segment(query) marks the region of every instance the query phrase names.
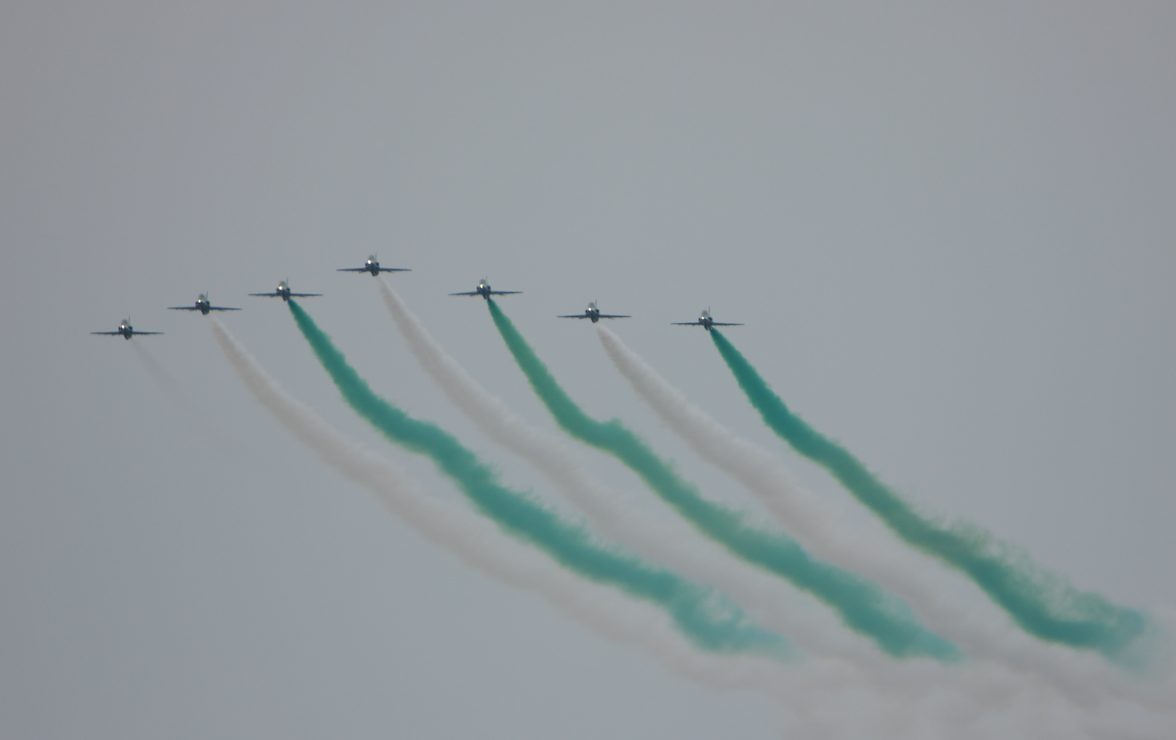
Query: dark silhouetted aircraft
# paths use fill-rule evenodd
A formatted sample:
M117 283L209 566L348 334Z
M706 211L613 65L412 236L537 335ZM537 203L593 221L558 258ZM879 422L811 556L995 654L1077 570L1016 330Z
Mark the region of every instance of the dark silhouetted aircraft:
M109 335L113 336L118 335L122 336L129 341L133 336L146 335L159 335L163 332L155 332L135 331L130 323L130 319L128 318L121 322L116 331L96 332L91 332L91 334L98 335Z
M195 301L195 305L191 306L169 307L170 310L200 311L203 315L207 315L211 311L226 311L241 310L240 308L222 307L213 306L211 305L206 293L201 293Z
M483 278L479 283L475 291L451 293L450 296L481 296L488 301L491 295L503 295L518 294L522 291L500 291L492 290L487 278Z
M381 267L378 260L375 255L371 255L366 261L363 267L345 268L338 268L337 271L360 272L367 272L374 276L381 272L412 271L407 268L391 268Z
M287 280L283 280L279 284L275 292L269 293L257 293L249 294L250 296L267 297L279 297L288 302L291 297L317 297L323 294L299 293L292 293Z
M561 318L584 319L589 319L594 323L601 319L612 319L629 318L629 315L610 315L601 313L595 301L589 303L587 307L582 314L564 315L557 317Z
M744 324L740 323L727 323L714 321L710 314L709 308L703 311L697 320L690 322L673 322L673 325L696 326L702 326L709 332L713 326L740 326Z

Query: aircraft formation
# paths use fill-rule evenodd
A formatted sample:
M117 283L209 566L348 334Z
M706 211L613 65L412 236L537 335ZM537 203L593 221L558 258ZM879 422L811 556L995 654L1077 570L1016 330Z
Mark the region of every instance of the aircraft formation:
M755 449L694 407L604 326L595 331L611 361L643 400L698 456L737 479L783 525L794 525L817 549L871 569L861 573L808 554L804 543L773 523L744 522L742 511L706 497L619 419L594 419L571 399L492 296L515 295L522 291L495 291L484 277L473 290L448 295L484 298L496 328L537 397L565 433L631 468L653 493L705 537L764 577L784 579L819 600L848 628L894 659L927 659L949 666L943 676L962 675L973 644L988 671L1016 653L1009 675L1032 666L1024 695L1038 699L1040 675L1071 675L1071 663L1011 642L1007 652L983 631L967 643L973 624L960 625L955 607L941 607L940 591L903 560L906 548L933 557L971 580L1003 613L990 625L1002 635L1015 623L1028 636L1057 646L1096 652L1121 667L1146 660L1140 639L1154 639L1150 617L1142 610L1116 604L1098 593L1078 590L980 526L930 518L874 476L854 454L794 414L720 328L743 324L716 321L708 308L691 321L669 324L702 327L763 422L784 442L832 475L858 503L874 513L898 538L864 544L826 525L836 514L812 497L794 495L794 484L770 451ZM409 351L445 393L484 434L527 459L618 544L599 547L584 536L586 524L553 513L527 493L499 484L490 465L433 422L413 417L363 383L332 340L292 298L317 297L318 293L295 293L285 279L273 291L249 295L283 299L302 334L348 404L394 444L431 457L481 513L496 521L502 533L543 550L571 576L614 587L664 610L672 626L698 650L727 654L747 652L791 662L795 655L784 634L757 626L734 599L749 599L748 608L775 610L772 602L757 602L767 590L722 565L710 572L724 573L702 590L672 562L679 557L676 546L657 546L669 561L647 563L636 554L644 541L659 536L660 522L645 526L626 505L615 510L579 472L545 430L528 427L441 350L387 284L377 283ZM406 521L488 573L562 601L566 593L544 574L520 580L511 555L498 566L496 544L484 545L461 520L419 503L426 500L397 481L405 477L395 467L384 467L388 475L364 475L366 485ZM217 320L210 326L226 357L258 401L325 462L353 481L355 468L368 468L370 457L277 387ZM632 316L603 313L594 299L582 312L556 316L562 319L624 319ZM191 305L168 307L185 311L239 311L236 307L214 306L205 292ZM363 267L338 270L376 275L404 268L382 268L373 254ZM125 337L161 333L134 331L128 318L114 331L92 333ZM710 595L737 588L723 609L716 609ZM694 563L696 548L687 545L681 563ZM856 661L854 654L842 654L838 661ZM977 685L968 677L962 691Z
M235 307L213 306L207 293L201 293L192 305L168 307L169 310L198 311L204 316L213 311L238 311L243 309ZM289 284L289 279L279 282L274 291L247 294L253 297L275 297L287 302L292 298L319 297L323 294L293 292ZM369 256L362 267L337 268L339 272L367 273L374 276L384 272L408 272L410 268L398 268L382 267L374 254ZM603 319L616 319L631 318L631 315L602 314L595 300L589 303L582 313L556 316L557 318L588 319L594 324ZM523 292L493 290L487 278L482 278L473 291L449 293L453 296L479 296L488 301L493 296L515 295ZM90 332L96 335L122 336L128 340L135 336L158 335L164 333L133 330L129 318L121 322L117 330L104 332ZM742 326L742 323L714 322L708 307L694 322L673 322L673 325L690 326L701 326L709 332L713 326Z

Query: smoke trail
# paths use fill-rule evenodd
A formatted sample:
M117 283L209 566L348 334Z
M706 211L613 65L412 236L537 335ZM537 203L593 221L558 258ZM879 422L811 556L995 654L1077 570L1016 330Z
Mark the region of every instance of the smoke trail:
M506 585L536 593L564 615L612 642L637 646L674 673L715 688L758 688L786 708L786 729L803 737L989 738L996 732L1008 738L1111 738L1164 736L1160 718L1133 713L1132 708L1116 705L1103 712L1078 710L1057 701L1047 688L1019 683L995 667L976 663L946 669L927 661L892 663L883 676L870 677L844 660L812 659L787 671L774 662L750 656L718 656L694 651L659 608L624 597L619 591L578 578L535 550L513 540L486 519L419 492L396 466L344 437L306 407L286 394L213 317L209 323L221 349L258 403L322 461L344 477L367 488L388 509L425 538L457 556L466 565ZM1125 724L1138 730L1130 735L1123 732Z
M1114 661L1136 666L1144 657L1129 649L1146 630L1150 624L1142 612L1113 605L1104 596L1075 589L1067 580L1036 565L1023 550L1007 544L976 525L958 521L945 526L922 517L912 507L870 473L853 455L794 415L742 355L718 330L711 330L711 338L739 384L767 425L799 452L829 470L860 502L872 510L903 540L966 573L1026 631L1042 639L1079 648L1095 649Z
M455 405L489 438L524 458L549 479L591 522L606 537L699 582L713 585L732 596L760 623L822 654L849 657L859 664L885 660L864 638L830 623L823 609L811 609L801 602L772 575L739 559L711 540L698 538L683 520L654 520L617 492L604 486L591 474L579 456L557 437L534 427L487 391L436 343L385 280L376 281L383 300L413 356Z
M895 657L930 656L946 661L960 657L955 646L923 628L905 602L888 594L876 585L849 572L813 559L784 532L769 532L749 524L741 514L703 498L694 486L684 481L639 438L616 420L601 423L588 417L562 389L525 340L493 300L487 300L495 325L538 396L562 428L576 437L615 456L643 478L646 484L707 536L726 546L730 551L785 578L836 609L847 626L873 639L882 650Z
M701 648L721 652L755 652L782 658L791 653L785 639L752 625L737 606L715 591L690 582L669 571L651 566L629 553L595 542L584 526L568 523L540 504L499 484L493 470L446 432L435 425L412 418L372 392L366 382L347 363L343 355L294 300L288 304L300 330L350 406L393 442L432 458L441 470L453 479L476 506L506 529L532 542L567 567L593 580L618 586L631 595L665 607L686 636Z

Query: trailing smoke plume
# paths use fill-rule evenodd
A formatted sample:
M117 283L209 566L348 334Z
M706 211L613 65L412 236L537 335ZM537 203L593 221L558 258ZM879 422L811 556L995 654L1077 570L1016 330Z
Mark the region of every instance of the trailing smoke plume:
M619 590L582 579L539 552L507 536L491 522L464 509L423 494L410 483L398 467L342 436L314 413L282 391L215 319L209 320L219 346L258 403L320 459L343 476L369 489L384 505L425 538L455 554L470 567L504 583L537 593L562 613L606 639L641 648L669 670L709 686L721 688L757 688L784 707L785 731L805 737L953 738L1104 739L1165 737L1176 727L1171 716L1150 715L1129 702L1109 702L1080 708L1064 701L1047 685L1027 680L984 662L945 666L927 660L898 661L868 670L845 660L816 657L788 665L750 655L734 656L701 652L691 647L664 611L651 604L625 597Z

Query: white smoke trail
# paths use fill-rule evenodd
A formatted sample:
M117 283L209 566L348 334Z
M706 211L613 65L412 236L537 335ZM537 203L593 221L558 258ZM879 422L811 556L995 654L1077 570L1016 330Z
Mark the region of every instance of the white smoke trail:
M1039 676L1065 692L1075 702L1092 705L1110 697L1144 702L1163 710L1171 710L1176 702L1160 693L1151 692L1137 680L1106 664L1100 657L1033 640L1015 627L1005 614L975 592L961 591L952 575L937 564L929 563L882 533L866 532L845 522L836 511L796 484L781 460L772 453L738 437L685 398L606 327L597 326L598 336L609 358L646 404L702 458L729 474L764 504L768 511L814 554L871 579L905 598L933 630L959 644L969 655L996 660L1022 673Z
M1005 667L982 660L964 666L945 667L928 660L894 661L883 657L863 640L857 645L836 644L833 657L810 660L790 675L789 700L783 702L795 715L805 718L806 734L827 726L842 727L858 710L846 714L847 702L873 701L872 711L860 710L869 736L993 737L985 727L999 721L1003 737L1115 737L1115 731L1086 733L1085 726L1098 727L1100 714L1074 708L1053 686L1032 676L1012 674ZM607 535L698 580L708 581L731 594L767 626L779 627L791 638L801 632L815 644L828 643L827 629L799 622L784 599L765 600L765 596L781 592L781 582L742 563L708 541L679 539L679 534L647 519L614 492L595 481L578 457L563 445L533 427L479 385L464 369L441 349L391 288L381 280L380 293L413 355L453 403L489 437L528 460L568 496ZM829 625L836 620L825 612ZM923 719L911 721L914 712Z

